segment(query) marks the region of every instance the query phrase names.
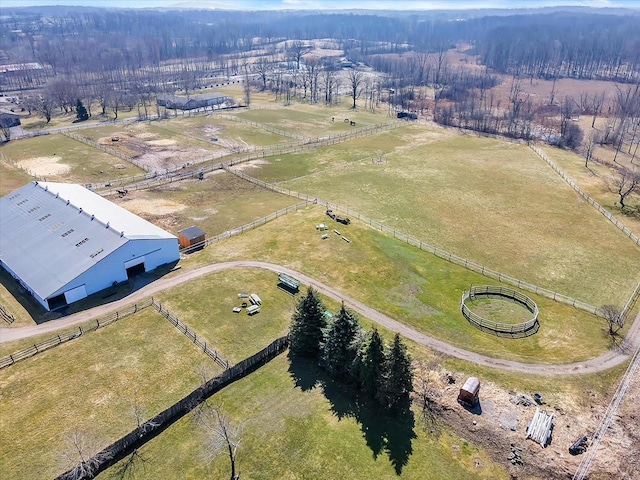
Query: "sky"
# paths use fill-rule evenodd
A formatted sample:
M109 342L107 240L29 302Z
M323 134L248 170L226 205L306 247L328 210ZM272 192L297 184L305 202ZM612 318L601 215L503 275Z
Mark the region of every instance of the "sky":
M640 8L640 0L484 0L480 1L466 0L1 0L0 5L4 7L53 5L107 7L120 8L156 8L160 7L241 9L258 10L299 9L370 9L377 10L381 9L392 10L467 9L490 8L522 8L556 6L617 7Z

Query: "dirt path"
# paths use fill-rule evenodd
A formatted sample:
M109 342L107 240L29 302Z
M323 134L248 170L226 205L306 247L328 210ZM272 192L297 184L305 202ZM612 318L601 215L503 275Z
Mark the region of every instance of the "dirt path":
M291 275L325 295L337 301L342 301L353 310L392 331L397 332L405 337L439 352L480 365L509 371L543 375L560 375L593 373L609 369L626 361L638 345L640 334L640 319L636 320L628 333L625 343L626 347L610 351L598 357L582 362L556 365L542 364L531 364L499 359L468 351L429 336L397 321L343 294L337 290L301 273L279 265L256 261L234 261L214 264L181 273L171 278L160 279L151 283L120 300L69 316L59 320L54 320L40 325L17 328L0 328L0 343L8 342L55 331L103 316L169 288L210 273L232 268L259 268Z

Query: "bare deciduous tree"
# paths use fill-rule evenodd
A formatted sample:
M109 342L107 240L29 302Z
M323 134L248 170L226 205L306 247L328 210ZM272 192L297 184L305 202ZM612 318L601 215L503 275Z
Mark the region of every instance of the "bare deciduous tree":
M630 195L640 193L640 174L631 171L627 169L621 168L618 172L611 177L608 182L608 189L619 196L619 202L622 211L626 208L625 201Z
M620 307L613 305L608 304L600 307L600 315L607 321L608 325L608 332L610 336L615 336L620 329L624 326L625 320L624 316Z
M364 82L364 73L358 70L352 69L349 73L348 79L350 88L350 95L353 100L353 104L352 108L356 110L356 101L359 97L362 91L363 86Z
M204 453L205 458L209 461L213 460L219 453L226 450L227 454L229 458L231 471L230 476L230 480L239 480L240 476L236 471L236 458L238 449L241 442L243 431L243 425L236 426L232 424L230 420L222 410L221 405L211 405L203 404L196 414L196 423L203 432L206 446L206 450Z
M588 167L588 163L592 158L595 148L599 140L597 134L592 133L588 136L583 148L583 152L585 157L585 167Z
M77 429L64 439L67 446L60 455L63 466L68 472L66 478L68 480L79 480L85 478L92 478L100 464L112 457L110 453L101 451L96 441L90 437L90 435Z

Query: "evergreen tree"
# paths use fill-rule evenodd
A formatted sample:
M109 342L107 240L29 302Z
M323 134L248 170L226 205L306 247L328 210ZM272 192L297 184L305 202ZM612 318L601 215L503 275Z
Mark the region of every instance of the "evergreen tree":
M80 99L79 100L78 98L76 107L77 115L77 119L80 121L84 121L88 119L89 117L86 107L85 107Z
M386 361L384 341L375 327L368 335L359 352L357 360L357 378L361 389L369 398L375 398L385 376Z
M292 316L289 336L290 342L290 350L295 355L311 357L318 357L326 326L325 308L318 294L310 287L305 296L300 299Z
M393 343L386 354L386 361L385 374L378 395L378 400L385 408L392 409L408 399L410 391L413 391L413 373L411 363L411 358L407 352L406 347L402 342L399 334L395 334Z
M356 316L342 304L341 310L335 319L327 328L325 334L325 340L322 346L320 365L326 369L335 379L343 379L347 378L356 355L357 347L355 340L359 337L360 327Z

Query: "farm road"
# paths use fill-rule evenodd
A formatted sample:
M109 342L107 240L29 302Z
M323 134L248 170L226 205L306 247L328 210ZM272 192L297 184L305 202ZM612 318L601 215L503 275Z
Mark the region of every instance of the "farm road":
M462 349L424 334L385 315L352 298L348 297L337 290L297 271L274 264L256 261L233 261L214 264L181 273L173 277L156 280L120 300L69 316L63 319L51 321L40 325L16 328L0 328L0 344L45 333L52 332L101 317L167 289L210 273L232 268L259 268L291 275L325 295L337 301L344 301L345 305L367 318L405 337L434 350L478 365L521 373L544 375L564 375L593 373L609 369L626 361L631 353L637 348L640 335L640 318L635 321L627 335L626 349L614 349L598 357L582 362L567 364L531 364L495 358Z

